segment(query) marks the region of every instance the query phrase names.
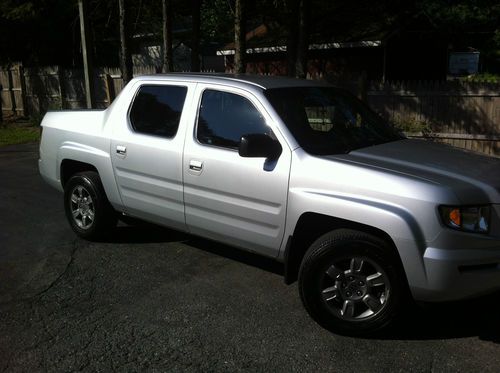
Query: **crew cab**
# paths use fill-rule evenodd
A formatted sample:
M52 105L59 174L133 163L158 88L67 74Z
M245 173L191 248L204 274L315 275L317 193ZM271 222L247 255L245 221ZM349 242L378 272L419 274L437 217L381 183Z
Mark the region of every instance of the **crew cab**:
M43 119L39 166L41 177L64 194L64 205L69 224L76 234L94 241L112 232L119 218L133 217L221 242L283 262L286 284L298 280L300 296L307 311L318 323L334 332L352 334L373 332L387 326L402 309L407 299L437 302L473 297L500 289L500 160L426 141L407 139L351 94L323 82L279 77L240 75L168 74L134 78L106 110L48 112Z

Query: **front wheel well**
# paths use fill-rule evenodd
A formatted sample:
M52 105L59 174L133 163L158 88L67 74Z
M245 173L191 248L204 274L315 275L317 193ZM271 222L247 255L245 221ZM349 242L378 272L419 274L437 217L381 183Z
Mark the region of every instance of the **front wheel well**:
M65 159L61 162L60 171L60 178L63 189L67 182L71 177L77 173L87 171L93 171L99 173L95 166L87 163L74 160L70 159Z
M308 212L301 215L294 230L293 236L290 237L286 248L284 261L285 269L285 283L290 284L297 280L300 266L305 253L315 240L324 234L337 229L351 229L367 233L384 240L392 247L399 261L401 261L398 251L391 237L385 232L377 228L367 225L339 218L312 212Z

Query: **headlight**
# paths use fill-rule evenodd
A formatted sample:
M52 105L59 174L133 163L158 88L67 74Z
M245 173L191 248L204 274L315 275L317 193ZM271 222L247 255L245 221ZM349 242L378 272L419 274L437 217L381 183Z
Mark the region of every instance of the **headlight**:
M485 233L489 232L490 218L490 206L459 207L455 206L440 206L439 211L444 224L451 228L452 228L468 232Z

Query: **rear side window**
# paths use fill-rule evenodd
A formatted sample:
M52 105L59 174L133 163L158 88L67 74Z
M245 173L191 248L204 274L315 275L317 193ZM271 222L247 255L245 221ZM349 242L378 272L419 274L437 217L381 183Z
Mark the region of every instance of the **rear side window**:
M130 111L130 121L135 132L168 138L173 138L177 131L188 87L151 85L152 86L141 86L135 98Z
M236 149L239 145L241 136L249 134L269 134L271 131L261 114L249 100L239 95L226 92L211 90L205 90L202 97L201 106L199 112L197 130L197 138L201 144L205 144Z

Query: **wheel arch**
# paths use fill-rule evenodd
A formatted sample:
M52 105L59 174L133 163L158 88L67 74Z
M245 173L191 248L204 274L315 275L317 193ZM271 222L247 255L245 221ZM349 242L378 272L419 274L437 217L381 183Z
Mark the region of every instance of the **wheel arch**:
M392 250L400 264L400 268L405 272L401 257L393 240L388 233L376 227L357 222L313 212L307 212L302 214L298 220L292 235L288 239L285 250L284 257L284 279L286 284L290 284L296 281L301 263L307 250L314 241L324 234L337 229L351 229L370 234L385 241ZM407 280L405 275L405 282Z
M97 172L100 178L109 201L115 209L119 210L123 207L117 185L111 161L110 154L98 148L84 145L79 143L71 142L63 142L59 148L57 155L57 178L61 184L63 189L65 184L71 176L78 172L89 171Z
M77 173L82 172L89 171L93 171L99 174L98 170L94 165L87 163L71 159L62 159L60 167L60 181L63 188L64 188L67 182L71 177Z

